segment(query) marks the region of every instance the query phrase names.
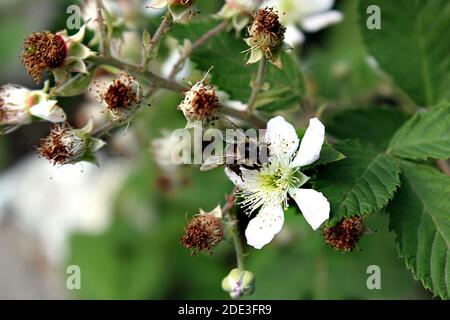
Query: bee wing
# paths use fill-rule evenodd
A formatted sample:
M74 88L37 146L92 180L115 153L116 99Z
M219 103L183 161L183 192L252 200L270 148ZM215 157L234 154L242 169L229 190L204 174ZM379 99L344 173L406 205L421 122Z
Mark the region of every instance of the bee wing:
M216 126L222 128L223 133L224 141L231 144L240 143L244 142L247 137L245 135L243 130L239 128L227 117L222 115L218 120L216 124ZM227 134L227 129L232 129L233 134L231 135Z
M208 171L213 169L224 164L225 164L225 157L215 156L211 156L206 159L205 159L200 168L201 171Z
M202 164L200 168L201 171L208 171L218 167L225 164L232 164L239 160L240 157L235 154L227 154L224 156L211 156L206 159Z

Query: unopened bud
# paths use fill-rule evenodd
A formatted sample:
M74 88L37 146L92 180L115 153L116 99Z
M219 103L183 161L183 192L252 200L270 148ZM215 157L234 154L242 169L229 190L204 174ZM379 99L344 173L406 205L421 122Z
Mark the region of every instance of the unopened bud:
M244 270L242 271L235 267L222 281L222 286L223 290L230 294L230 298L237 299L245 295L250 295L253 293L255 286L255 278L253 273Z

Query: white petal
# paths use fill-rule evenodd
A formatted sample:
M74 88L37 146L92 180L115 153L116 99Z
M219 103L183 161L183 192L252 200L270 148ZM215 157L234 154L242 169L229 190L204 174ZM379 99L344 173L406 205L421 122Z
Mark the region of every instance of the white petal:
M284 221L284 214L283 210L281 206L266 206L261 209L256 217L252 219L249 223L245 232L247 243L257 249L261 249L265 245L269 243L274 237L282 228Z
M268 147L270 151L270 156L271 160L276 159L283 159L290 158L298 148L299 140L295 128L281 116L276 116L278 117L273 118L267 123L267 127L265 135L266 142L268 143Z
M311 119L308 127L306 131L300 144L300 147L294 159L291 163L292 167L306 166L316 161L320 156L320 152L324 141L325 133L325 128L323 124L316 118Z
M297 204L304 216L306 220L315 231L321 224L329 218L330 206L329 202L323 195L323 194L312 189L303 189L299 188L290 192L291 197L295 200Z
M292 47L294 47L304 42L305 37L303 33L294 25L289 25L286 27L285 36L285 42L291 46Z
M261 50L259 49L251 49L250 52L250 56L246 64L252 64L257 62L263 58L263 54Z
M299 14L303 17L303 16L310 15L329 10L333 5L334 4L334 0L295 0L295 4L296 3L295 7Z
M242 186L243 182L240 176L233 171L227 167L225 167L224 171L227 176L235 185L239 187Z
M313 15L303 18L301 22L301 26L304 31L311 32L316 32L326 27L337 23L343 20L343 14L337 11L329 11L322 13Z
M30 108L30 113L34 116L54 123L58 122L62 122L66 120L66 115L63 109L56 105L56 100L48 100L35 105Z
M152 0L145 6L155 9L160 9L166 6L167 6L168 3L167 0Z

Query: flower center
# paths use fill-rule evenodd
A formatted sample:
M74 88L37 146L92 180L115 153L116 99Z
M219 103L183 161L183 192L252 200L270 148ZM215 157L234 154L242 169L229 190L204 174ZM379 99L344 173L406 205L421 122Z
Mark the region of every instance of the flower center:
M37 104L41 101L41 96L38 94L31 94L28 96L27 103L28 108L30 108L36 105Z
M63 37L57 34L54 34L48 31L34 32L24 41L24 50L22 54L22 61L28 72L35 80L37 82L41 82L41 72L45 70L57 68L63 65L67 56L67 47Z
M299 171L298 168L291 168L287 166L278 166L272 169L270 165L253 174L247 175L243 188L237 194L243 198L241 203L246 210L250 213L265 205L275 206L280 205L287 207L287 197L289 190L299 187L309 179Z

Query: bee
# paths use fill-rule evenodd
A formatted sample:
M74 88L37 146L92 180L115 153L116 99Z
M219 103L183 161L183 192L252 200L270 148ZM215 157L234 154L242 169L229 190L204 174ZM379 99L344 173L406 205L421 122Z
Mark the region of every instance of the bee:
M204 160L200 168L201 171L208 171L218 167L224 165L241 177L242 177L241 167L250 170L259 170L262 166L264 164L268 162L268 150L266 142L258 142L255 138L251 138L245 135L242 131L237 129L238 134L231 140L224 139L227 145L223 156L211 156Z

